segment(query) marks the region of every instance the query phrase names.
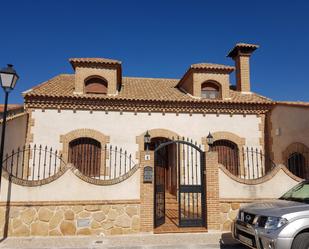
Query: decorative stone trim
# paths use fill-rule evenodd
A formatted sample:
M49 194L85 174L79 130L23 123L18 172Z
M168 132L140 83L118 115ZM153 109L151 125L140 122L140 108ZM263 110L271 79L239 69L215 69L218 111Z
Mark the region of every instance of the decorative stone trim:
M240 171L241 175L243 175L245 170L243 163L244 164L242 149L244 147L245 143L245 138L240 137L237 135L233 133L224 131L221 131L212 133L212 134L214 141L221 140L228 140L234 143L238 146L239 153ZM207 138L206 136L202 138L202 144L204 145L205 151L209 151L209 146L207 143Z
M224 166L219 164L219 169L228 176L228 177L237 182L240 183L248 185L254 185L261 184L268 181L274 177L280 170L283 170L285 174L286 174L291 178L296 181L301 182L303 179L300 178L291 173L284 165L279 165L276 167L274 169L264 176L260 178L256 179L245 179L235 176L228 171Z
M265 150L265 114L260 114L260 122L258 128L259 126L260 138L259 136L259 141L260 145L264 152Z
M88 110L92 109L102 111L117 111L121 108L123 108L123 112L147 112L150 110L153 112L158 112L162 113L163 109L167 113L189 113L190 111L201 114L205 112L210 113L230 113L232 109L235 114L259 114L268 112L271 108L273 104L272 102L252 102L240 101L240 102L224 100L214 100L210 102L203 101L197 102L196 100L188 101L165 101L155 100L123 99L99 98L76 95L69 97L30 96L25 98L25 106L28 108L34 108L59 109L57 108L66 109Z
M74 130L64 135L60 135L60 143L62 143L62 151L63 161L68 164L68 156L69 144L72 140L83 137L86 137L94 139L101 143L101 149L102 147L103 149L105 145L110 142L109 136L107 136L104 134L98 131L92 129L88 129L84 128L86 129L80 129ZM102 149L101 152L101 165L104 165L105 161L105 151Z
M86 205L105 205L126 204L140 204L140 200L138 199L130 199L126 200L92 200L72 201L37 201L31 202L19 201L11 202L9 203L11 207L14 206L18 206L16 207L23 206L64 206L71 205L69 206ZM7 206L7 202L0 202L0 206Z
M32 119L32 111L33 111L30 107L28 110L27 108L28 120L26 135L26 144L34 143L33 142L33 133L31 131L35 124L35 121L33 117Z
M170 139L180 137L179 134L176 133L172 131L165 129L150 129L152 130L148 130L149 134L150 134L151 138L158 137L162 137ZM147 131L143 132L143 133L136 137L136 142L138 145L138 152L136 155L136 159L138 159L140 158L139 153L140 151L144 151L144 136L146 132Z

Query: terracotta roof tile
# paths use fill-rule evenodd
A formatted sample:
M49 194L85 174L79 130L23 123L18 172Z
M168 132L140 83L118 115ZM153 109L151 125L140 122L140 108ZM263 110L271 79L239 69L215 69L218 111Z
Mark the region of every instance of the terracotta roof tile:
M231 71L231 72L235 70L235 67L231 66L224 65L220 64L206 63L197 63L199 64L195 64L191 65L191 68L194 69L207 69L220 70L224 70Z
M105 65L107 64L111 65L120 66L122 62L117 60L105 58L70 58L69 61L74 69L75 69L76 66L80 65L101 64Z
M22 109L23 107L23 105L17 104L8 104L8 111L14 111L12 110ZM2 104L0 104L0 112L1 114L4 110L4 105Z
M133 100L153 100L170 101L199 102L238 102L245 103L243 102L256 103L270 103L271 100L254 93L250 94L243 94L240 92L234 90L230 90L230 99L226 100L215 100L195 98L183 92L176 87L180 79L145 78L129 77L122 77L122 87L120 93L114 96L93 94L77 95L74 94L74 75L70 74L61 74L26 92L23 96L50 96L65 97L88 98L118 99Z
M276 104L281 105L293 106L304 107L309 107L309 102L297 101L277 101Z

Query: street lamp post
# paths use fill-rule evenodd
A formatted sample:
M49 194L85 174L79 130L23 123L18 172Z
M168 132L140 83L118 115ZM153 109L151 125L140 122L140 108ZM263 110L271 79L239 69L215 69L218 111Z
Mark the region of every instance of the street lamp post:
M11 64L8 64L7 67L0 70L0 83L5 93L5 100L3 116L2 129L1 139L0 152L0 188L1 190L1 185L2 167L4 152L5 133L6 125L7 112L8 100L8 96L10 91L13 90L19 77Z

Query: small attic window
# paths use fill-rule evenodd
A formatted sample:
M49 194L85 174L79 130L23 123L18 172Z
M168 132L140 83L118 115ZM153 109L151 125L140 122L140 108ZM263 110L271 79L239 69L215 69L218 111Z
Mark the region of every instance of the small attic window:
M108 82L100 77L92 77L90 78L85 80L85 93L92 94L107 94L107 92Z
M214 82L206 82L201 85L201 96L202 98L213 99L217 99L221 97L220 88L219 84L218 84Z

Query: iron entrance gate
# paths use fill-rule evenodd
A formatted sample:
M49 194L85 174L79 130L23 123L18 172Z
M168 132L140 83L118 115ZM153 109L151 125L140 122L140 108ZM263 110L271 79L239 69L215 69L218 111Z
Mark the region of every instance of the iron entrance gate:
M205 153L197 145L185 140L172 140L160 144L156 147L154 152L155 160L154 189L154 224L156 228L165 222L165 204L166 176L167 168L172 166L177 171L173 173L177 175L177 191L178 213L178 225L182 227L205 226L205 180L203 174L205 167Z

